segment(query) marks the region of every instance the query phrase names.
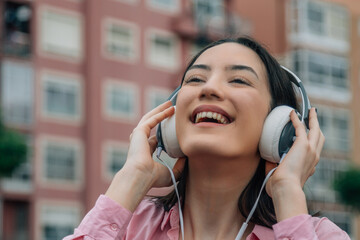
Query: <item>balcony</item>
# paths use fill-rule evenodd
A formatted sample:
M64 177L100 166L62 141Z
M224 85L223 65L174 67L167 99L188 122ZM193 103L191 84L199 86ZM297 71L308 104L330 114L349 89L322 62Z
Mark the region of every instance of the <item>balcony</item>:
M32 193L33 189L33 184L31 178L31 166L29 162L25 162L16 169L13 173L11 177L7 177L0 180L0 189L4 192L15 193L28 194Z
M30 22L32 14L32 11L29 4L20 3L11 1L5 1L3 4L3 13L2 46L1 52L5 55L14 56L24 58L30 57L31 53L31 41Z
M252 29L251 22L243 18L228 10L227 2L222 3L222 1L209 1L195 0L192 9L187 9L180 15L174 18L172 25L173 31L177 33L180 37L194 41L200 44L205 44L218 39L231 36L246 35L251 35Z

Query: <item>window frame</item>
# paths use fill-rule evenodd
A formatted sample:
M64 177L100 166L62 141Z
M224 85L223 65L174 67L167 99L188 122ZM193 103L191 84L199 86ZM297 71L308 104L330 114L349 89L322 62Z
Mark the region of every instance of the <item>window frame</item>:
M79 225L84 211L82 204L76 201L60 200L62 201L50 199L42 199L36 203L36 220L37 224L36 225L37 227L35 231L35 235L36 235L35 239L44 239L43 236L44 236L43 229L44 223L47 223L49 219L45 219L47 218L45 216L44 218L45 212L48 212L52 210L57 210L61 209L63 213L64 211L65 213L67 209L68 211L69 212L73 212L72 217L69 217L67 221L65 222L73 221L73 225L74 225L73 229Z
M45 120L49 121L63 124L80 125L83 120L83 111L84 113L83 104L84 106L83 99L83 80L81 76L73 73L56 71L47 69L48 70L44 70L40 73L41 79L41 83L40 92L41 90L40 99L40 107L41 117ZM69 114L57 113L49 112L47 108L48 102L46 92L47 83L50 82L70 86L75 89L75 114Z
M310 177L307 182L304 189L305 189L306 195L308 200L319 202L335 203L339 201L338 196L336 192L332 187L331 182L331 177L333 181L338 174L348 169L349 165L350 165L349 161L340 159L321 158L316 168L316 171L313 176ZM326 182L322 181L324 177L328 180Z
M317 105L319 119L325 116L325 120L327 117L327 126L321 125L321 127L326 139L324 147L324 151L332 151L341 152L346 154L352 151L351 141L352 137L351 132L352 134L351 127L351 114L350 110L341 108L334 108L328 107L321 105ZM346 130L342 128L337 128L334 124L334 120L338 119L347 121L347 128ZM347 148L337 149L336 146L341 146L344 141ZM347 135L346 139L342 136L346 136Z
M103 31L102 38L102 54L105 59L113 60L128 63L134 64L139 62L140 56L140 29L138 25L136 23L122 20L114 18L106 17L102 22L102 33ZM131 48L132 55L128 57L124 56L111 54L107 49L108 47L108 31L107 31L112 25L116 25L121 27L126 28L131 32L132 44L132 50Z
M110 182L113 178L115 173L110 171L110 167L109 167L112 163L112 155L115 151L119 151L128 154L129 143L127 142L121 141L107 140L103 142L102 153L102 160L103 158L102 165L102 173L104 180Z
M140 0L113 0L113 1L126 4L132 5L136 6L134 5L138 5L139 1Z
M175 3L171 6L169 7L168 5L167 7L162 5L158 3L155 2L158 0L146 0L146 4L148 8L154 11L167 15L171 15L179 13L181 10L181 1L179 0L173 0L174 2Z
M145 95L146 97L145 102L145 106L146 112L148 112L154 108L156 107L154 103L154 98L155 98L160 95L164 96L165 97L163 102L165 102L169 97L173 91L169 88L161 87L157 87L153 86L155 87L148 87L145 91Z
M118 122L129 123L133 124L139 116L140 112L139 98L140 100L140 91L138 85L132 82L118 79L108 78L103 81L103 95L102 99L103 103L102 105L103 113L105 119ZM132 101L133 108L130 113L123 113L114 111L108 104L110 100L111 91L113 91L116 89L122 89L122 88L127 90L128 93L132 92L132 98L129 99Z
M179 68L181 64L181 42L177 36L173 33L168 31L163 30L154 28L149 28L146 32L145 43L146 55L146 59L147 65L151 68L164 71L171 73L176 72ZM159 61L159 54L154 55L153 43L153 39L157 36L167 38L174 44L172 49L173 53L172 60L167 59L163 59Z
M38 12L38 40L39 38L38 45L38 54L41 56L54 59L75 63L81 63L83 59L84 55L84 49L83 45L84 41L84 16L78 12L46 5L47 6L41 6ZM72 55L62 54L64 53L62 50L53 52L51 49L49 52L49 47L46 47L46 40L43 39L44 36L49 35L44 33L44 28L43 24L45 24L43 20L45 19L44 15L49 14L50 17L55 15L64 17L68 19L72 18L74 20L78 22L78 38L77 43L79 48L75 50L76 54Z
M35 80L36 82L35 75L35 71L30 64L22 62L9 60L4 60L1 64L1 83L0 81L1 87L1 108L5 109L6 104L4 97L8 95L5 92L5 87L6 76L4 76L5 72L5 67L7 66L13 69L10 69L11 72L14 71L14 65L15 69L20 66L23 67L27 68L27 70L29 70L31 77L29 77L31 83L29 83L30 88L29 97L30 101L29 106L25 106L25 108L30 108L28 112L29 112L29 119L27 120L22 119L19 121L15 122L11 120L12 118L8 121L4 115L4 122L9 125L19 127L23 127L28 128L32 126L35 120L35 113L34 115L35 109ZM14 118L18 119L17 117Z
M308 95L332 101L340 102L345 103L349 103L351 99L351 95L350 88L351 82L349 69L350 67L348 59L344 56L340 55L330 54L304 48L294 49L290 54L291 64L294 68L297 74L303 81L306 86ZM310 62L309 60L315 57L319 58L323 60L317 62L328 69L327 74L319 75L326 81L323 83L317 83L310 80L311 74L317 74L310 71L309 66ZM341 62L343 67L343 71L347 74L343 81L345 81L344 87L340 87L333 83L340 79L332 75L335 68L339 67L339 62Z
M83 146L82 142L78 139L66 137L62 137L50 135L43 135L39 137L38 142L39 150L38 148L40 158L39 159L39 163L37 167L37 176L42 186L51 188L71 190L78 190L82 187L84 179L84 158L83 160L84 153ZM73 149L75 154L74 165L75 169L74 170L75 178L72 180L58 179L54 179L48 178L46 173L47 169L47 146L52 144L58 146L67 147Z
M350 31L348 30L351 23L351 16L347 8L338 3L313 0L290 0L287 9L287 16L289 24L288 28L289 32L289 41L294 44L303 45L315 46L322 49L337 52L350 52ZM319 32L314 32L310 30L309 24L311 24L308 16L309 6L311 4L315 4L320 6L324 14L324 30L322 34L316 34ZM335 28L339 28L339 26L333 26L333 19L331 19L335 12L337 16L342 14L344 21L343 34L334 35L333 32L340 30Z

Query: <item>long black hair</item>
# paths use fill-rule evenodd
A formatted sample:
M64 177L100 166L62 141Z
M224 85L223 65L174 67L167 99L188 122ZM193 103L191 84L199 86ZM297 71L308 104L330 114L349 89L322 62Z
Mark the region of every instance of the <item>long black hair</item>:
M253 39L249 37L240 37L238 38L228 38L216 41L208 45L195 55L188 64L186 69L182 78L182 83L184 80L185 74L203 52L215 46L225 43L237 43L253 50L260 58L266 68L267 75L271 97L271 109L272 109L280 105L287 105L296 109L298 108L297 104L296 95L291 83L290 79L292 76L282 69L280 65L277 61L263 46ZM252 178L239 197L238 202L238 208L243 217L247 218L256 200L265 177L265 160L261 158L259 164ZM255 224L271 228L272 225L276 223L276 219L275 212L272 200L265 191L261 195L258 205L250 221ZM176 195L174 191L165 196L155 197L154 199L156 204L168 211L172 208L177 201ZM178 181L178 188L182 204L183 207L185 201L186 183L188 172L188 161L186 160L184 169Z

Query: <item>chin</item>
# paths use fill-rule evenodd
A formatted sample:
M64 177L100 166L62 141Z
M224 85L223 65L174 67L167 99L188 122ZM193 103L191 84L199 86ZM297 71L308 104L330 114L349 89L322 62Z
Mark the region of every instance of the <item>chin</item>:
M228 145L224 142L220 145L218 141L205 141L207 142L201 141L203 142L195 141L189 141L185 144L181 145L181 148L185 155L189 157L189 158L197 156L216 156L224 158L232 158L241 155L241 151L238 147L234 149L230 149Z

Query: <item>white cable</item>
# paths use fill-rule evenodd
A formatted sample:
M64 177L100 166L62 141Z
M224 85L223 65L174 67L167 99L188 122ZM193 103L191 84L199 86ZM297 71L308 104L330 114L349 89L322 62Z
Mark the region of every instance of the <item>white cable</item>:
M184 240L184 229L183 216L182 212L181 205L180 197L178 192L176 180L172 170L168 165L166 162L161 159L160 158L161 153L163 148L159 147L158 146L156 156L159 161L161 161L162 164L166 166L170 173L171 177L175 190L177 196L179 211L180 225L182 236L182 240Z
M267 182L273 173L277 168L276 166L275 168L270 171L266 176L264 180L257 198L246 220L243 224L238 233L235 239L236 240L240 240L244 233L248 225L248 223L252 217L252 216L255 211L259 200L262 192ZM286 155L286 153L284 153L281 158L280 162L278 163L280 164Z
M172 181L174 186L178 201L180 223L180 225L182 236L182 240L184 240L184 229L183 216L181 206L180 197L178 192L176 180L172 170L165 161L163 161L160 157L162 150L160 146L157 150L156 156L158 160L166 166L170 173ZM244 233L252 216L255 211L259 201L262 192L267 182L273 173L277 168L276 166L275 168L270 171L266 176L264 180L257 198L252 209L251 210L246 220L242 225L235 239L236 240L240 240ZM281 158L279 164L280 164L286 155L286 153L284 153Z

